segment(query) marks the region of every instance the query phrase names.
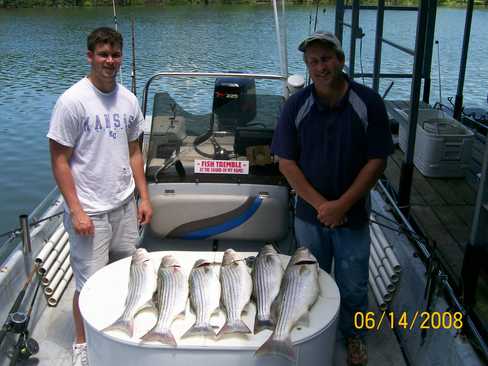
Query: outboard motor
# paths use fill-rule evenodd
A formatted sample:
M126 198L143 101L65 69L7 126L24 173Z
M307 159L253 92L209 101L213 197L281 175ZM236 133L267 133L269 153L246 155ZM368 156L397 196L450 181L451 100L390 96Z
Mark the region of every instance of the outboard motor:
M214 126L214 130L234 131L236 127L240 127L244 126L255 118L256 114L256 91L254 79L231 77L225 77L215 79L213 104L212 108L217 125Z

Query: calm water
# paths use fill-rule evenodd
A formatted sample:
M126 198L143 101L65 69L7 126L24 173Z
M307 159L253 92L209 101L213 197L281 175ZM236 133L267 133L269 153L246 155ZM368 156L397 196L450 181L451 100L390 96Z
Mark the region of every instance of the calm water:
M55 185L51 175L46 135L51 111L58 95L88 72L85 54L85 41L87 33L97 26L112 25L112 8L92 9L66 9L0 10L0 203L0 234L18 225L18 215L30 212ZM187 6L183 7L151 7L118 9L119 28L126 38L125 66L122 70L124 84L130 85L130 18L136 17L137 74L139 92L149 76L158 71L244 71L278 73L279 67L271 6L215 6L209 7ZM463 10L439 8L436 36L440 43L443 98L455 95L465 14ZM488 11L475 11L465 92L465 99L468 104L488 107L486 103L488 72ZM289 73L303 73L304 69L300 53L296 51L296 45L308 32L311 7L292 7L287 10ZM417 14L389 12L385 20L385 37L400 42L407 47L413 48ZM365 72L372 72L375 12L363 11L360 22L366 35L363 41L361 61ZM383 72L411 72L414 59L386 45L383 49ZM409 98L410 81L396 82L388 97ZM334 22L334 9L329 8L319 16L319 28L332 31ZM438 99L437 53L434 52L432 83L433 103ZM198 97L191 100L195 109L202 108ZM360 70L359 41L357 55L357 70ZM381 86L383 90L390 82L384 81ZM179 87L172 85L172 91L177 92ZM346 28L345 41L349 37Z

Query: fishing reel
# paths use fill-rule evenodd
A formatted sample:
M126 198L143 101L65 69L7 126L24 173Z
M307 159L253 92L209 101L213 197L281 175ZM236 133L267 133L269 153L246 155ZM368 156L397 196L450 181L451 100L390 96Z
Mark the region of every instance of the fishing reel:
M11 359L10 365L16 365L18 360L22 360L23 361L28 359L32 356L38 353L40 348L38 342L32 338L29 337L29 331L24 332L20 333L18 340L16 344L12 350L8 353Z
M20 338L17 344L17 348L16 351L18 355L18 359L22 360L26 360L32 356L33 355L38 353L40 348L38 342L32 338L29 338L28 333L29 332L25 332L20 335Z
M29 332L25 332L20 334L19 339L11 355L14 366L18 360L24 361L28 359L33 355L39 352L39 343L33 338L29 338Z
M9 314L8 320L8 324L7 326L10 332L17 333L21 333L25 331L27 327L28 321L28 317L26 313L20 312L19 311Z
M14 353L18 359L22 360L26 360L39 351L39 345L37 341L29 337L29 332L28 334L27 328L29 321L29 317L26 313L17 311L10 314L8 318L8 322L7 327L9 332L19 334L19 338L15 347Z

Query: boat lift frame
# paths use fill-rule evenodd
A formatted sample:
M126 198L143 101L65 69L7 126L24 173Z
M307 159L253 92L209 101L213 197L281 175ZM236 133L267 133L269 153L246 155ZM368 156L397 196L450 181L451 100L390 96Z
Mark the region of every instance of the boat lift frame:
M408 219L414 167L413 161L422 79L424 79L423 102L429 104L431 81L430 79L436 19L437 0L419 0L419 7L385 6L385 0L378 0L378 6L360 6L360 0L352 0L352 5L346 6L344 0L336 0L335 34L342 43L344 26L351 27L351 37L348 72L351 79L358 77L369 77L373 79L373 89L378 92L381 78L412 78L410 102L408 140L405 158L401 168L400 181L397 200L391 195L386 187L380 181L379 186L407 228L414 230ZM482 337L486 335L486 329L482 329L481 323L472 310L475 300L476 287L482 264L480 259L488 249L488 143L485 143L485 150L475 206L475 211L471 229L471 237L466 247L461 277L464 285L461 302L459 291L455 291L448 277L441 268L438 274L446 293L453 304L465 315L468 329L476 340L484 357L488 359L488 346ZM418 11L415 51L383 38L384 13L387 10ZM362 31L359 25L359 13L361 9L377 10L375 41L374 68L373 73L355 73L355 56L356 40L362 36ZM395 74L381 73L381 53L383 42L414 57L413 74ZM454 118L461 120L462 103L474 1L468 0L462 50L454 112ZM431 251L422 241L414 241L424 260L428 262L434 257ZM351 24L344 23L344 9L351 9Z

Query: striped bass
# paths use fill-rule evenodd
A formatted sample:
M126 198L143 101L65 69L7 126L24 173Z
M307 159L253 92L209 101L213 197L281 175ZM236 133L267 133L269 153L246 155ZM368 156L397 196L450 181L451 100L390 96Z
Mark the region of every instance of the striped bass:
M134 318L137 313L146 307L151 307L151 299L156 288L156 279L154 267L148 252L144 248L140 248L135 251L132 257L129 274L128 292L125 303L124 311L118 320L103 330L104 331L117 329L126 332L131 338L134 333Z
M171 331L170 327L174 320L180 315L184 313L188 296L188 281L181 269L181 266L177 259L170 254L162 258L158 271L157 286L157 292L155 302L156 307L158 311L158 318L154 327L140 339L144 341L156 341L176 347L177 345L174 336Z
M195 262L189 277L190 297L191 307L196 316L196 320L194 324L182 337L194 335L209 335L213 337L216 335L214 329L210 323L210 319L213 313L218 309L220 304L221 288L219 277L219 269L215 264L203 259L200 259Z
M319 267L316 259L307 248L299 247L292 257L285 271L281 290L277 302L276 311L278 315L275 329L269 338L256 352L256 356L271 354L283 356L291 361L296 361L296 354L293 348L290 335L292 330L297 324L302 322L307 323L308 319L309 311L316 301L319 295L320 290L318 281L319 275Z
M265 245L260 251L256 259L253 272L253 291L257 309L254 330L255 334L264 329L274 329L276 319L272 319L271 307L280 292L280 287L284 272L279 255L272 245Z
M223 327L216 336L220 337L222 335L230 333L252 333L246 324L242 321L241 316L244 309L249 302L252 292L252 279L245 261L232 249L227 249L224 253L221 270L220 277L222 289L221 300L222 304L225 308L226 316L226 322Z

